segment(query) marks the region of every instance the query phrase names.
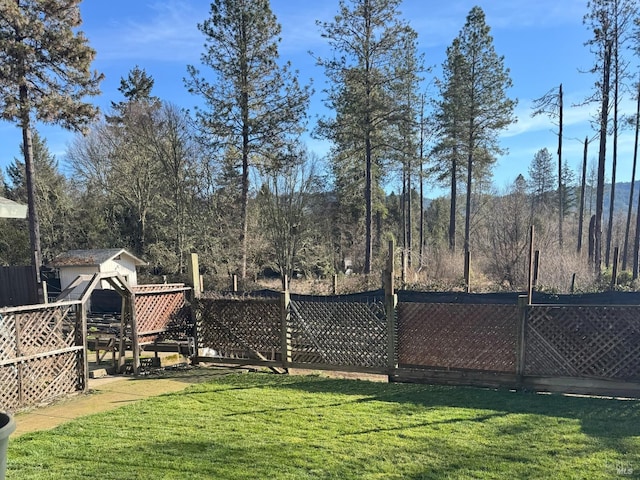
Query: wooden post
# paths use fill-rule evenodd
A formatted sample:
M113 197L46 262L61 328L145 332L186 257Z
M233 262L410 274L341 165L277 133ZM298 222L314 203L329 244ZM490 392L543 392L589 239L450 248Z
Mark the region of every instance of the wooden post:
M335 274L333 276L333 295L337 295L338 293L338 276L339 275Z
M572 278L570 290L570 292L572 295L575 291L576 277L576 273L573 273Z
M470 293L471 290L470 285L470 262L471 260L470 255L470 251L466 249L465 253L464 264L464 273L465 289L466 293Z
M527 299L528 305L532 303L533 278L533 262L534 240L534 226L531 224L529 234L529 250L528 261L529 259L528 276Z
M617 245L614 249L613 261L612 274L611 283L611 287L612 291L616 287L617 283L618 270L619 256L619 248Z
M288 289L288 280L287 275L283 275L283 289L281 293L281 355L282 367L286 370L292 362L291 340L290 317L290 293Z
M533 277L532 286L534 289L537 287L539 272L539 268L540 252L539 250L535 250L534 258L534 262Z
M16 357L20 357L23 355L22 340L22 331L21 315L16 315L15 318L14 329L15 327L15 353ZM24 363L20 363L16 366L17 372L18 403L20 406L24 405L24 393L23 378L24 370L26 365Z
M517 336L516 359L516 373L521 380L525 373L526 331L529 302L529 299L527 295L522 295L518 297L519 319L517 331L518 337Z
M194 292L194 297L199 298L201 294L201 288L199 269L198 255L195 253L191 253L187 262L188 276L189 280L188 281L189 285L193 288Z
M117 369L118 373L124 373L125 369L126 361L126 343L125 339L126 333L126 327L128 322L129 308L129 302L126 293L123 293L121 301L121 319L120 323L119 344L119 355Z
M80 308L76 312L76 326L75 339L76 346L83 346L82 359L78 361L78 365L79 369L82 369L82 391L86 392L88 388L89 370L88 362L87 321L87 299L80 304ZM98 343L96 339L96 351L99 356L99 351L97 347Z
M394 278L395 274L394 267L394 251L395 249L393 239L389 243L389 253L384 285L385 289L385 303L387 326L387 334L388 338L387 351L389 375L393 375L397 367L396 356L396 316L397 296L394 287Z
M401 255L401 279L402 287L406 286L407 280L407 254L406 250L403 249Z
M237 293L238 291L238 278L237 274L233 274L232 277L232 291L233 293Z
M137 376L139 372L140 358L140 354L137 321L136 317L135 298L135 293L131 292L128 295L128 300L130 304L131 338L132 336L133 362L133 373Z

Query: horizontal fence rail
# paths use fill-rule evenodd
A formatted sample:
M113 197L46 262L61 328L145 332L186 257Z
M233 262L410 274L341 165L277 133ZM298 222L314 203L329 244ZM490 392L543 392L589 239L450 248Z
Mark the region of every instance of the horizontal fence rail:
M80 302L66 302L62 304L35 305L28 307L0 309L0 410L12 411L50 401L73 392L83 391L86 387L86 352L84 342L84 329Z

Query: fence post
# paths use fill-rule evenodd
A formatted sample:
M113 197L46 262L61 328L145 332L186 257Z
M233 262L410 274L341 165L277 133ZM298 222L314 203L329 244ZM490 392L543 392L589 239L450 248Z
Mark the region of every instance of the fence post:
M17 313L14 313L15 319L15 338L16 342L15 345L16 357L21 357L23 353L22 353L21 324L21 315ZM17 366L17 372L18 402L20 406L24 405L24 393L23 376L24 368L25 364L21 362Z
M198 255L195 253L191 253L188 260L187 265L189 279L189 283L193 288L195 298L199 298L201 293L201 283L200 279L199 268Z
M397 296L394 287L394 242L392 239L389 243L389 250L387 266L385 273L384 290L385 288L385 305L387 325L387 332L388 340L387 351L389 375L393 375L397 367L396 356L396 316Z
M283 275L283 289L281 293L281 348L282 366L285 370L289 368L289 364L292 362L291 345L290 313L290 294L288 286L288 280L287 275Z
M128 300L130 304L130 311L131 333L132 340L133 358L133 373L137 376L139 372L140 358L140 353L137 320L136 316L135 297L135 293L131 291L128 296Z
M81 302L80 307L76 312L75 340L76 346L83 346L82 355L82 361L78 363L77 368L82 370L82 391L86 392L88 388L89 369L88 364L87 319L87 300Z
M611 290L614 290L617 284L618 269L619 257L619 247L615 246L614 251L613 258L612 267Z
M521 295L518 297L519 319L517 329L516 352L516 373L520 383L525 372L526 346L526 328L527 324L528 308L530 304L528 300L528 295Z
M464 257L464 270L465 292L469 294L471 290L470 281L471 257L469 250L465 250Z
M531 304L532 300L534 268L534 226L531 224L529 232L529 242L528 265L528 276L527 297L528 295L527 303Z

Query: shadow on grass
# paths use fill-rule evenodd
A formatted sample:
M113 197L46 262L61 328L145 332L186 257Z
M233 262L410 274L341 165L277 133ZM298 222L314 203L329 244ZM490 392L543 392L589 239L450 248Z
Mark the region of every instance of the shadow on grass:
M404 405L412 405L428 407L468 408L508 414L537 415L558 418L571 419L580 421L583 432L618 447L617 443L625 438L637 436L640 423L640 400L624 400L594 397L583 397L541 394L469 387L455 387L418 384L380 383L354 380L334 379L316 376L282 376L267 374L240 376L238 383L230 376L220 382L235 384L234 388L264 388L291 389L314 394L338 394L358 397L357 402L369 401L392 402ZM295 409L303 406L288 407Z

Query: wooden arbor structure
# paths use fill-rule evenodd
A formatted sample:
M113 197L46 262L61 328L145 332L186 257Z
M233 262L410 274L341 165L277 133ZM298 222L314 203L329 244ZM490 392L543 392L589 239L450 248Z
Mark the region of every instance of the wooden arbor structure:
M120 372L124 371L125 365L126 339L127 327L131 333L131 342L133 354L133 372L136 376L139 372L140 362L140 348L138 340L136 315L135 306L135 293L121 275L115 272L99 272L92 275L80 275L64 289L56 299L56 302L63 300L84 283L87 283L80 296L82 321L85 326L88 307L88 302L93 291L102 281L106 281L122 297L122 303L119 340L118 351L119 351L117 368ZM85 336L85 351L87 341Z

